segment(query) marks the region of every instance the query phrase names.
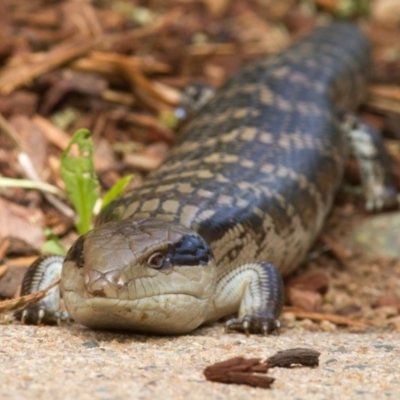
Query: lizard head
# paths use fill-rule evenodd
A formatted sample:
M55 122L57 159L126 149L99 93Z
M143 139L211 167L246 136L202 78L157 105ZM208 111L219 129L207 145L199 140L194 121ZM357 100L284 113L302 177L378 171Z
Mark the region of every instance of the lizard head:
M64 301L71 316L76 321L92 328L106 328L156 332L173 334L191 331L205 321L207 310L214 290L216 278L216 269L212 253L208 245L200 235L180 225L155 219L126 219L119 221L106 223L82 236L73 244L65 259L62 272L62 289Z

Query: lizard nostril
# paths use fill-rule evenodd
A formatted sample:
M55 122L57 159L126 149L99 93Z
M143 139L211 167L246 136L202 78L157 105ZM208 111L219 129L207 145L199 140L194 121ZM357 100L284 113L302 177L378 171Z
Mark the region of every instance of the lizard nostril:
M91 296L98 297L107 297L108 295L112 296L121 289L126 286L127 281L124 277L122 271L114 270L104 273L94 269L92 269L85 274L84 279L84 284L87 291Z
M117 270L113 270L104 274L105 279L111 283L111 284L115 285L118 289L121 288L126 285L126 279L124 279L124 276L122 272L116 269Z
M94 294L97 290L98 289L103 286L105 282L104 275L104 274L94 269L90 269L84 276L84 284L86 289L90 294L94 295Z

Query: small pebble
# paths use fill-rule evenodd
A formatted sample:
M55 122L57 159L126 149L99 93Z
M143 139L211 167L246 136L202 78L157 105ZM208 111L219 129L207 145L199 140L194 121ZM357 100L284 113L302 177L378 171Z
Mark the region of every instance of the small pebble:
M348 328L349 332L356 333L362 333L366 332L367 328L368 327L362 326L349 326Z
M95 348L100 346L99 343L93 340L88 340L90 341L87 341L81 344L85 347L88 348Z
M336 331L337 328L335 324L331 323L330 321L324 320L322 322L321 320L320 326L321 330L327 332L332 332Z
M375 310L375 314L380 317L391 318L389 317L394 317L398 315L398 311L397 307L393 306L384 306L380 307Z
M319 330L319 328L318 324L314 323L312 320L308 319L305 319L300 322L300 326L306 330L311 332L315 332Z
M290 312L283 312L280 318L282 323L286 326L293 326L296 321L296 317L294 313Z

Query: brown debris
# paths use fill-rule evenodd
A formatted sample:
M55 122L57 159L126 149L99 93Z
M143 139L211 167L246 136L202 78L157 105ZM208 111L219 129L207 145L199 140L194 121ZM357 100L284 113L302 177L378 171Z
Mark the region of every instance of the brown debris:
M0 279L6 274L8 270L8 266L6 265L0 265Z
M38 209L33 209L31 210L0 198L0 219L1 223L0 228L0 240L3 240L12 237L21 239L30 244L38 248L44 243L44 236L42 228L43 224L43 213Z
M262 364L259 358L255 358L247 359L243 357L236 357L220 362L214 364L205 368L204 373L207 380L221 383L238 384L244 384L255 387L270 388L275 378L261 374L266 374L270 368L278 367L287 368L291 368L295 366L300 366L315 367L319 365L319 358L320 354L317 350L302 348L295 348L277 352L275 355L270 357Z
M108 119L115 121L120 121L131 124L138 127L146 129L153 134L169 142L173 142L175 138L175 135L172 130L162 125L157 119L152 116L147 114L135 113L130 112L125 110L120 110L116 111L112 111L108 113Z
M18 297L10 300L0 301L0 313L12 312L20 310L25 307L40 300L45 297L47 292L52 288L60 283L60 279L48 285L45 289L44 289L35 293L28 295Z
M396 312L400 313L400 299L396 296L392 294L384 294L376 298L372 305L374 308L387 307L393 307L398 311Z
M286 287L291 288L295 288L299 290L306 290L323 294L327 293L329 283L327 275L322 271L314 271L312 272L307 272L296 277L292 278L286 282Z
M368 89L367 97L366 102L366 106L381 112L388 113L393 113L400 114L400 87L391 85L371 85Z
M146 147L142 152L134 154L128 154L124 157L124 161L128 164L137 168L141 170L147 171L151 171L159 167L165 158L168 152L168 147L160 141L159 143L155 143Z
M323 301L322 295L327 292L329 282L325 273L321 271L317 271L313 272L309 272L290 279L286 282L286 297L291 305L307 311L320 311Z
M5 256L7 253L10 244L10 240L8 237L0 242L0 260L2 260Z
M19 114L25 115L31 117L35 112L37 108L38 102L38 96L33 93L23 90L18 90L7 96L0 96L0 113L4 116Z
M38 115L36 115L33 119L34 124L41 130L46 137L48 141L62 150L66 149L70 140L70 136L68 135L60 129L55 126L48 120Z
M1 242L0 249L0 256L5 256L9 257L18 256L26 257L36 255L40 255L37 249L23 240L15 237L8 237Z
M117 62L118 67L129 83L134 94L146 105L157 112L168 111L172 112L173 108L168 106L169 98L146 78L144 74L121 56Z
M395 28L400 27L400 5L398 0L375 0L372 4L372 16L376 21L385 26L391 28Z
M22 257L15 259L7 259L5 264L6 270L5 274L1 277L0 282L0 298L3 299L13 298L17 293L19 294L21 283L29 265L38 257L36 256L29 257Z
M258 358L246 359L242 357L235 357L225 361L216 363L204 369L204 374L207 380L223 383L240 384L244 384L255 387L270 388L275 379L265 375L260 375L268 372L268 366L262 364Z
M274 355L268 358L265 362L268 368L280 367L285 368L291 368L300 365L300 366L315 367L319 365L319 360L320 352L312 349L302 348L293 348L288 350L279 351Z
M26 116L21 114L17 114L9 119L10 124L14 129L17 135L22 148L21 150L27 154L33 165L33 167L38 174L44 176L43 172L46 168L46 165L48 153L48 143L42 131L35 125L31 119Z
M203 1L211 15L215 17L221 17L227 10L230 4L230 0L203 0Z
M112 48L114 51L125 52L129 49L132 49L132 46L137 43L137 41L156 34L167 28L167 26L174 23L183 14L183 10L179 8L174 8L163 15L155 22L141 28L136 28L131 30L127 30L121 33L110 34L103 38L97 47L100 50L110 51Z
M96 75L69 70L64 70L59 74L49 74L47 83L52 84L44 97L39 111L44 114L48 113L69 93L73 92L88 96L101 96L103 92L107 89L108 85L106 80Z
M219 86L243 64L257 57L267 57L285 48L339 9L343 2L339 0L315 0L306 5L290 0L172 1L157 0L140 3L151 18L139 21L131 12L138 4L130 0L122 2L129 8L126 13L106 2L78 2L59 0L53 2L14 0L0 4L0 93L0 155L0 176L19 179L27 175L19 160L22 151L29 154L41 179L59 188L64 188L60 176L60 155L77 127L91 128L96 150L95 163L103 193L125 174L134 173L133 187L146 179L146 175L161 164L178 136L174 130L173 112L183 86L192 82L210 83ZM366 262L340 239L349 229L346 221L351 220L356 223L367 215L351 195L340 192L338 203L343 202L349 211L339 217L324 238L334 256L346 267L344 271L332 257L322 256L312 263L325 273L319 277L308 276L288 283L288 296L295 307L294 318L308 318L314 329L331 329L334 323L360 329L373 325L388 326L391 305L380 293L392 293L399 274L384 260L379 260L379 269L390 271L376 276L366 283L363 279L374 270L374 264ZM399 106L400 64L400 29L392 24L396 12L377 15L373 10L373 18L362 21L360 25L368 32L373 44L373 76L363 112L377 127L391 138L390 148L396 185L400 188ZM15 217L13 207L0 211L0 232L36 232L31 237L34 250L39 251L42 239L35 240L43 225L51 227L67 247L73 236L73 213L65 204L35 190L0 188L1 201L21 209L21 219ZM25 253L24 247L14 245L19 239L8 236L17 256ZM385 2L393 7L395 1L377 0L373 5ZM378 289L366 292L363 288L373 285ZM43 215L32 223L29 216ZM348 280L343 278L343 272L350 272ZM10 263L5 280L14 264ZM70 111L73 115L70 120L65 117ZM350 273L353 263L358 265ZM327 321L322 324L311 321Z
M317 312L321 310L323 300L321 294L317 292L309 290L304 290L298 289L294 287L286 288L286 296L292 306L297 307L303 310L308 311L312 311Z
M341 264L344 267L346 267L348 263L348 255L345 250L341 247L341 245L327 235L326 234L322 234L321 236L321 240L328 246L330 250Z
M374 326L374 322L370 321L362 320L355 319L335 314L321 313L309 311L304 310L293 307L286 306L283 310L284 312L288 311L292 313L298 318L305 318L316 321L323 321L325 320L333 323L338 325L351 326L357 326L361 327Z
M94 40L84 36L79 36L68 40L57 46L41 57L37 54L33 54L28 60L25 56L23 60L11 60L8 66L2 72L0 76L0 93L4 95L12 92L17 88L23 85L29 84L32 80L44 73L64 64L69 61L76 58L81 55L85 54L94 46Z

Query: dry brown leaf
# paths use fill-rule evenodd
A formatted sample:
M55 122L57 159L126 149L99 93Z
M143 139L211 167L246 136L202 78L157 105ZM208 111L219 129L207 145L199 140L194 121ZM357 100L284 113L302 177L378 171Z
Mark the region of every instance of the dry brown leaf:
M289 368L296 365L306 366L311 367L315 367L319 365L319 357L321 353L315 350L306 348L295 348L279 351L274 355L270 357L266 360L266 365L270 368L278 367Z
M276 379L262 374L268 373L268 369L267 365L261 363L259 358L247 359L243 357L235 357L225 361L219 362L205 368L204 373L207 380L222 383L244 384L255 387L269 388Z
M22 149L29 157L32 162L34 168L41 178L44 178L43 172L46 168L46 165L48 153L48 143L41 129L38 128L36 124L34 124L30 118L20 114L11 117L9 121L15 130L21 144Z
M27 208L0 198L0 219L1 223L0 228L0 240L3 240L9 237L13 237L21 239L36 248L40 248L44 242L45 238L43 231L44 220L42 211L39 209Z

